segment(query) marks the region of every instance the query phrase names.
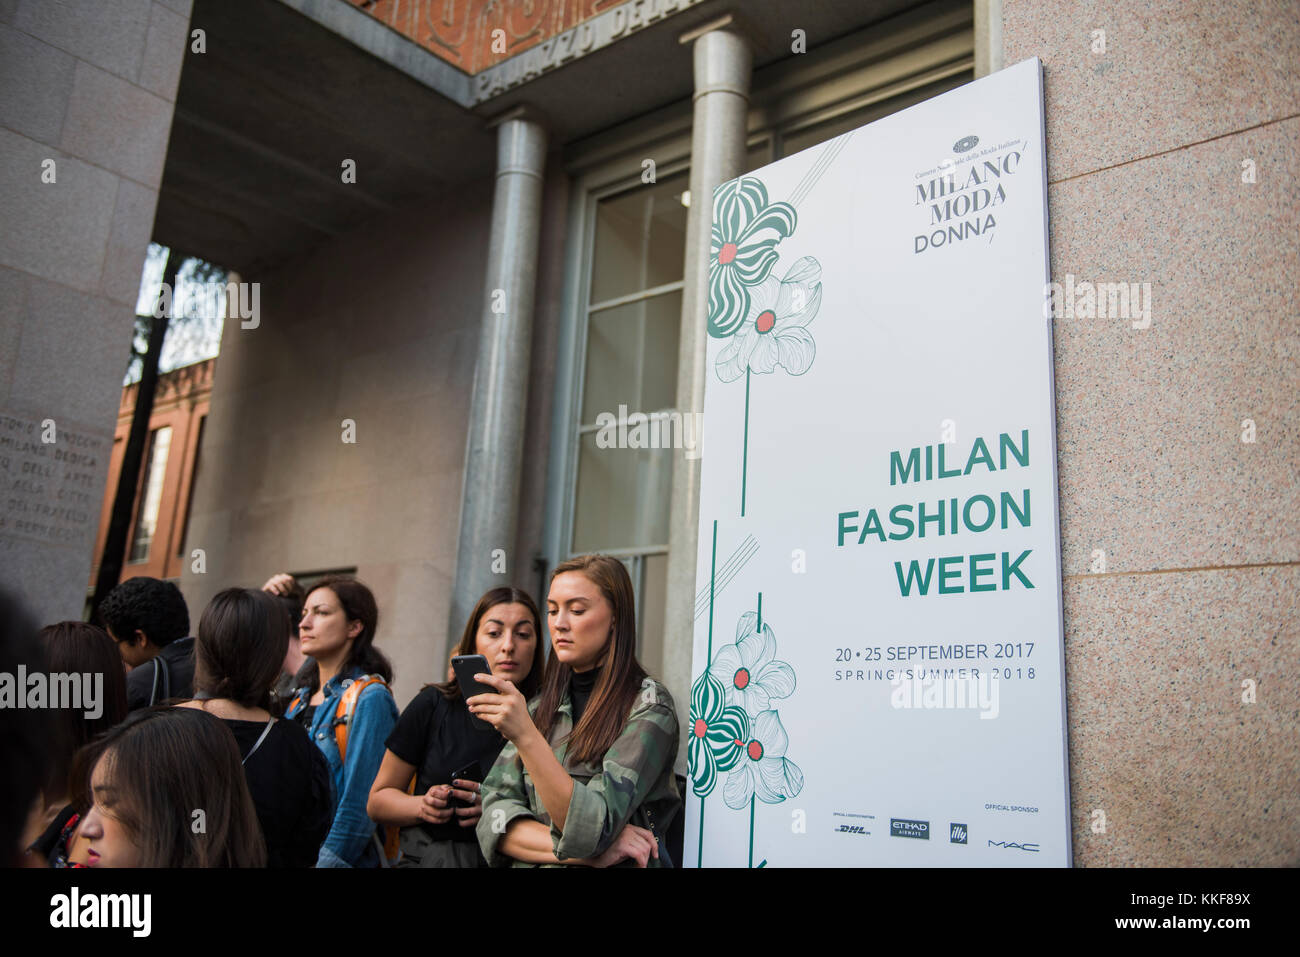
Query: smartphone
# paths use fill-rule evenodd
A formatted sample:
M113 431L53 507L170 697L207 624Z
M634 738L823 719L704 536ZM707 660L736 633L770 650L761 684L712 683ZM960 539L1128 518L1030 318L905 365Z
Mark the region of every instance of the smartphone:
M488 674L492 673L486 657L480 654L474 655L458 655L452 658L452 665L462 695L467 699L478 694L489 693L495 694L497 690L489 685L474 681L474 675L481 673Z
M451 662L459 688L464 700L479 694L489 693L496 694L496 689L474 680L474 675L481 673L492 674L485 655L456 655ZM489 723L476 716L470 716L474 726L481 729L487 729L492 727Z
M451 783L454 788L456 780L469 780L481 783L483 779L483 774L480 764L476 761L452 773ZM450 804L454 807L464 807L468 806L464 800L452 797Z

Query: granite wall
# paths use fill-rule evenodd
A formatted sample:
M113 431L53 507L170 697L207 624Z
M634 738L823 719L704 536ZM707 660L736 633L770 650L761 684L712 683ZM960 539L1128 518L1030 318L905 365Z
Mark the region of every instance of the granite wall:
M1058 318L1054 327L1069 732L1075 863L1082 866L1272 866L1300 864L1300 667L1300 484L1300 269L1300 7L1292 3L1165 0L1138 3L1004 1L1001 8L1005 64L1036 55L1044 62L1053 281L1137 283L1145 307L1123 316Z
M186 48L191 0L113 0L75 5L36 0L0 0L0 344L0 478L4 499L0 515L0 583L19 592L42 622L81 617L143 264L150 239L180 71Z

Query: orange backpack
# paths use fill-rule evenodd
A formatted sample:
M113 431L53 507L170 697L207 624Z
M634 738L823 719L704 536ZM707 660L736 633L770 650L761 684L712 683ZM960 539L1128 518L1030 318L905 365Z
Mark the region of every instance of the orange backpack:
M388 687L386 682L380 675L368 674L353 680L344 691L337 704L332 724L341 761L346 761L348 731L361 693L368 686L378 683ZM400 855L399 837L401 828L394 826L382 825L384 835L381 848L385 866L389 866L397 861ZM414 793L415 775L413 775L407 789L407 793ZM300 699L299 695L290 704L290 709L296 706Z

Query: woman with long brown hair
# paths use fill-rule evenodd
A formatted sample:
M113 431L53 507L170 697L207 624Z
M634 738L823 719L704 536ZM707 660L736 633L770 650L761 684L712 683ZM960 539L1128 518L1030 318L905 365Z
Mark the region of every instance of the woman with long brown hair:
M610 866L627 860L639 866L663 866L668 863L661 842L682 803L672 771L678 745L678 722L671 696L662 684L648 676L635 657L635 609L631 581L622 562L605 555L583 555L559 564L552 575L547 603L553 653L547 665L539 697L531 713L523 695L506 677L480 674L476 679L495 688L497 693L472 696L467 703L471 712L489 722L508 740L482 787L482 814L476 832L489 864L524 866L571 865Z
M486 867L474 832L481 812L480 784L507 742L495 728L473 720L454 677L443 683L427 685L405 709L386 743L385 756L371 789L366 812L379 823L400 827L400 867ZM493 674L510 680L527 699L538 690L544 661L539 645L540 617L535 602L526 592L503 585L485 592L468 619L456 654L485 656ZM413 794L406 791L412 777L416 778Z

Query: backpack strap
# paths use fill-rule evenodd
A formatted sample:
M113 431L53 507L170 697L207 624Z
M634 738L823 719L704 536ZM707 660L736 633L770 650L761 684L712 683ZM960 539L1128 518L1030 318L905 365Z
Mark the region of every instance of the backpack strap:
M268 735L272 726L276 722L276 717L271 717L268 721L261 734L247 754L242 758L241 765L246 765L247 760L258 750Z
M333 726L341 761L345 761L348 732L361 693L370 685L378 683L387 688L387 683L380 675L368 674L352 680L345 688L336 707ZM400 856L400 827L383 827L383 837L379 836L381 828L377 827L372 834L372 841L376 847L382 867L390 867ZM415 779L414 775L409 786L413 789Z
M171 697L170 692L169 671L165 661L161 660L161 653L151 658L153 669L149 706L153 706L158 700L158 688L160 672L162 679L162 700L167 700Z
M388 685L380 675L368 674L352 680L344 690L336 707L333 725L336 741L341 760L346 760L346 750L348 730L353 718L358 699L365 688L376 683L386 686Z

